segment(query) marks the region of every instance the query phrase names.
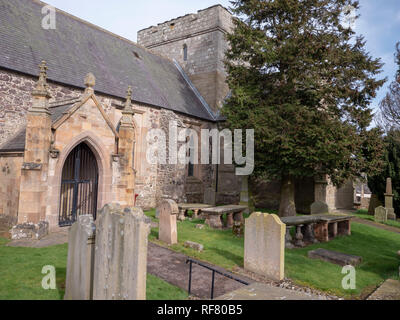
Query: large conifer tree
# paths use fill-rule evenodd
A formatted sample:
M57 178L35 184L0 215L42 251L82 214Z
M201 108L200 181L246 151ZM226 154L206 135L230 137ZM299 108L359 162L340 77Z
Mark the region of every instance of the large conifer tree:
M226 56L228 81L232 94L224 107L223 112L227 119L227 126L232 129L239 128L255 129L255 175L260 178L282 180L280 216L296 215L294 182L296 178L329 175L333 183L338 186L350 178L359 176L363 173L371 174L380 168L382 151L380 133L378 129L369 130L372 114L369 104L385 81L375 79L383 64L378 59L374 59L366 52L363 37L356 37L352 29L343 25L343 14L351 6L358 10L358 2L351 0L242 0L232 2L234 13L240 18L235 20L235 31L227 37L231 45Z

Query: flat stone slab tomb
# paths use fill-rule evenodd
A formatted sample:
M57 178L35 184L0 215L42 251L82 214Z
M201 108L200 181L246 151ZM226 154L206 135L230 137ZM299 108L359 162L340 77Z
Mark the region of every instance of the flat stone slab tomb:
M235 205L228 205L224 206L203 209L202 211L206 218L205 224L206 224L212 228L215 229L232 228L234 225L234 221L240 223L244 223L243 217L243 213L247 208L247 206ZM226 214L227 218L226 224L225 224L222 216Z
M308 257L313 259L317 259L325 261L342 266L346 266L349 265L356 266L358 265L362 262L362 258L358 256L350 255L320 248L315 250L311 251L308 252Z
M204 204L197 204L183 203L179 203L178 205L179 213L178 220L183 221L185 220L187 215L187 211L189 210L193 211L193 218L196 219L199 217L199 212L200 212L204 209L213 207L212 205Z
M217 300L231 300L235 301L252 300L261 300L266 301L279 300L325 300L326 298L311 294L304 293L282 288L271 286L265 284L259 283L255 283L245 286L235 291L226 294L216 299Z

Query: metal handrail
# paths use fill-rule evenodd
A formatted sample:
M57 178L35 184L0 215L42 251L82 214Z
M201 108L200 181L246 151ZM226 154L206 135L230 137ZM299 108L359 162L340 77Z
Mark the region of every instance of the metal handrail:
M186 264L190 263L189 274L189 281L188 292L189 296L191 294L192 276L192 267L193 263L212 271L212 277L211 296L211 300L213 300L214 296L215 275L216 273L228 278L236 281L245 285L249 285L249 283L238 278L230 274L225 273L218 270L212 267L202 263L196 260L191 259L187 259Z

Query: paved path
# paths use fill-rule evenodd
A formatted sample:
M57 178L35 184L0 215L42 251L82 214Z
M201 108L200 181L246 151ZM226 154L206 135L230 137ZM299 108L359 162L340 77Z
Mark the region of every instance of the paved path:
M189 270L189 264L186 264L187 256L170 250L152 243L149 243L148 252L148 272L170 283L187 291L188 290ZM192 294L202 299L211 299L211 293L212 271L204 268L197 265L193 264L192 275ZM215 286L214 297L217 297L238 289L244 286L243 284L217 274L215 278ZM239 277L240 279L249 283L255 282L253 280L240 276ZM221 268L213 266L218 270L225 273L233 274Z
M370 300L400 300L400 281L396 280L388 279L367 299Z
M400 228L395 227L377 223L369 220L363 219L357 217L353 219L353 223L354 222L370 226L380 229L400 234Z

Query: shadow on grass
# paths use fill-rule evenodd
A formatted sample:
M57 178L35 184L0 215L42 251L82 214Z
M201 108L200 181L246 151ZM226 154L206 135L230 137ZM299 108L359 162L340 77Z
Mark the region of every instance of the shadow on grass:
M56 269L56 273L57 277L56 280L56 284L58 291L60 299L60 300L64 300L65 291L66 283L66 268L64 267L57 267Z
M240 267L243 267L243 257L239 255L237 255L231 252L215 247L210 247L209 249L216 253L218 255L227 260Z

